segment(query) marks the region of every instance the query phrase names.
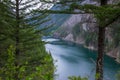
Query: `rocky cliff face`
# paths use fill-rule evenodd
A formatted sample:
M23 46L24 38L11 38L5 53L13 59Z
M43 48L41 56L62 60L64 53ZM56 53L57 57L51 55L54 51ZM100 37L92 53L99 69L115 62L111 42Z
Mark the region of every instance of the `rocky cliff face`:
M98 34L97 36L98 28L96 22L95 24L96 20L93 15L89 14L79 14L77 15L70 15L70 17L64 21L64 22L54 33L54 37L60 38L67 41L71 41L79 44L83 44L86 47L90 49L97 50L97 40ZM119 43L118 45L116 44L120 42L120 38L118 38L120 33L119 30L117 33L116 30L120 29L120 24L118 24L119 20L118 21L111 25L110 27L106 28L106 41L105 39L106 48L105 50L107 55L111 56L112 57L116 58L117 61L119 61L120 52ZM83 0L81 4L90 4L99 5L99 1L98 3L97 0ZM117 2L119 0L109 0L109 4L112 4ZM114 35L115 33L116 35L116 36Z

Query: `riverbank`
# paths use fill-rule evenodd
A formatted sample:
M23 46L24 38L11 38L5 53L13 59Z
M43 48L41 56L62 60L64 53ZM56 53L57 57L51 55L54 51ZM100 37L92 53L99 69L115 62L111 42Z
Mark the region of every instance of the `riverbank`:
M54 38L62 40L67 42L76 44L81 45L82 45L86 48L92 50L97 51L97 47L96 47L93 45L91 45L87 46L83 40L77 41L76 41L69 39L64 38L66 39L62 38L60 38L53 36ZM120 49L119 48L115 48L115 49L110 50L112 51L108 51L104 50L107 51L105 53L107 54L104 54L112 58L117 62L120 63L120 57L119 59L120 54L119 56L120 52Z

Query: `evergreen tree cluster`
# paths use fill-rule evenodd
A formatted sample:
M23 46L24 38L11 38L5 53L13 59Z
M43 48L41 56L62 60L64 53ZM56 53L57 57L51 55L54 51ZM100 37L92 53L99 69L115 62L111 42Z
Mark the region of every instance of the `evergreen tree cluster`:
M41 28L39 27L50 19L48 19L46 18L48 14L43 13L41 14L34 11L41 8L32 9L34 8L31 8L39 4L39 2L36 2L32 0L1 0L0 3L0 80L49 80L53 79L53 60L51 59L51 55L48 54L45 49L44 44L45 44L41 39L43 35L44 30L45 30L50 26L47 26L47 28Z

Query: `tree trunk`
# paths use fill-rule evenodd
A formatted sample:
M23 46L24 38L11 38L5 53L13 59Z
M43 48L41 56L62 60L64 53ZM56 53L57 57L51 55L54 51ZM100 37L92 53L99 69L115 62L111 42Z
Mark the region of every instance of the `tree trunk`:
M20 51L19 50L19 0L16 0L16 31L15 35L16 41L16 45L15 54L18 55L19 55Z
M15 30L16 28L15 33L15 40L16 38L15 43L16 41L15 47L16 45L15 50L15 62L16 70L15 77L14 75L15 80L20 80L18 76L19 76L19 62L18 61L20 52L19 45L20 41L19 43L19 24L20 26L19 22L19 18L20 20L19 15L19 0L16 0L16 7L15 5L16 9L16 26Z
M105 27L101 26L99 26L98 39L98 55L96 65L96 80L103 80L103 64L104 52L104 48L105 44L104 46L105 34ZM101 0L101 6L103 6L107 4L107 0Z
M105 32L105 27L99 27L98 38L98 55L96 65L96 80L103 80L103 64L104 50L104 46Z

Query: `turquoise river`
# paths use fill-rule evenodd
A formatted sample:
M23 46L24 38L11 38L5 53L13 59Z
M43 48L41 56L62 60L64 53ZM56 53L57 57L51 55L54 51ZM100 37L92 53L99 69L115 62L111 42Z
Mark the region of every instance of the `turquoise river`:
M88 77L89 79L90 80L96 80L94 79L95 77L95 65L96 65L95 63L97 55L97 52L95 51L90 50L85 48L81 45L79 45L72 43L64 41L58 39L50 38L44 38L43 40L47 42L49 42L45 45L47 52L48 50L51 54L54 60L54 64L56 67L55 75L55 80L68 80L67 78L70 76L75 76ZM114 59L109 57L110 56L104 56L104 80L116 80L116 75L120 69L120 64L117 63Z

